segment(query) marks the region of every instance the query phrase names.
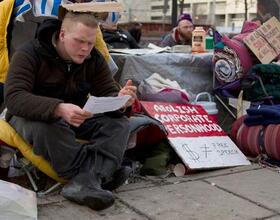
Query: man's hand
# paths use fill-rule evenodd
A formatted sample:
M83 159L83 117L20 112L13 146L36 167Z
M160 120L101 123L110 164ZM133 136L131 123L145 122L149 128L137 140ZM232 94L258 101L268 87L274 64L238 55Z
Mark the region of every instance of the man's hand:
M76 127L78 127L88 118L92 116L92 114L82 109L78 106L73 104L67 103L60 103L56 108L54 113L55 115L55 116L63 118L65 121L72 125Z
M120 90L118 95L121 96L128 95L132 96L131 97L128 101L124 107L125 107L125 108L130 106L134 103L136 98L137 98L136 93L137 89L136 86L133 85L132 80L128 80L125 86Z

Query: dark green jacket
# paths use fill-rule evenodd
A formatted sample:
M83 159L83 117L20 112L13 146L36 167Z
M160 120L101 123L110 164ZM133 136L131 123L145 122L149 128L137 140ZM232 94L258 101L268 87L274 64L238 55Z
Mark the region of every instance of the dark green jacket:
M51 41L53 33L60 30L61 22L55 19L49 19L40 26L37 34L37 38L22 46L13 56L8 73L8 77L5 86L5 102L8 109L7 120L12 115L23 117L32 120L49 121L55 119L54 112L57 105L62 102L75 104L81 107L85 104L89 93L95 96L116 96L118 93L118 88L102 55L95 49L93 49L89 58L85 60L83 64L67 63L61 59L52 44Z

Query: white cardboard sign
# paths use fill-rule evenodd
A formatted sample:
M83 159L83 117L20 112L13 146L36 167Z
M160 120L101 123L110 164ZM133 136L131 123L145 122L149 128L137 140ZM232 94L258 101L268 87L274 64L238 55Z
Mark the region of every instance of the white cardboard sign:
M203 169L210 168L227 167L243 165L249 165L250 163L244 155L233 142L225 133L220 126L213 121L211 116L207 114L205 110L199 105L169 103L151 102L141 102L141 103L149 115L162 122L168 132L168 138L171 145L180 157L186 166L192 169Z
M220 167L226 167L244 165L250 165L250 163L240 150L236 146L231 140L231 139L225 136L219 137L212 137L186 138L169 138L170 142L174 148L176 152L180 155L182 160L189 168L194 169L198 169Z
M274 17L272 17L256 30L243 39L245 43L263 64L268 64L280 54L280 22Z

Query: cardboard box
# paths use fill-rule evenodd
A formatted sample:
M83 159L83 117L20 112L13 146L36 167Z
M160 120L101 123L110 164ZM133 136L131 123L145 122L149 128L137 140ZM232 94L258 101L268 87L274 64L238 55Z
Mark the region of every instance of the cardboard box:
M123 11L123 7L121 3L115 2L89 2L87 3L82 3L64 4L60 5L58 15L59 19L63 18L66 12L66 11L81 12L104 13L102 12L121 12Z
M273 17L266 22L253 32L246 37L245 37L243 41L263 64L267 64L269 63L277 57L280 53L280 23L277 18Z

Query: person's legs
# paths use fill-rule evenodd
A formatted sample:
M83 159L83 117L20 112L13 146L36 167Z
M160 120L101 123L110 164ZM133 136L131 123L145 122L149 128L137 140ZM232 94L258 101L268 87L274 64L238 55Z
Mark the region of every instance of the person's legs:
M19 117L13 116L9 122L20 135L28 142L33 146L33 150L35 154L43 156L47 160L49 161L59 176L66 178L70 178L74 176L78 173L81 166L87 156L87 152L83 149L81 144L77 143L75 139L75 134L66 123L61 120L52 123L48 123L37 121L33 121L29 120Z
M129 136L129 122L128 118L124 116L116 118L102 115L100 116L94 117L88 120L84 123L78 128L74 128L78 138L90 140L90 144L83 146L91 151L93 150L97 156L94 167L97 175L103 179L103 182L108 182L116 171L120 169L123 157L127 144ZM125 174L127 174L127 170L125 170Z
M129 120L125 117L114 118L102 115L89 119L78 128L73 128L76 134L76 137L82 139L89 140L89 144L84 145L83 148L89 152L93 152L95 156L91 161L87 159L82 169L89 169L90 173L88 177L90 176L89 187L95 186L95 192L100 192L102 192L101 185L105 189L112 190L120 186L127 178L130 172L128 169L118 169L121 165L124 153L126 148L129 135ZM80 172L78 181L73 182L64 187L62 194L68 199L82 204L85 203L90 207L96 210L103 209L112 205L114 201L109 194L105 195L101 193L102 197L100 197L100 194L95 194L95 200L89 200L87 193L81 196L77 196L75 190L79 184L79 181L85 182L83 172Z
M111 206L114 202L114 198L111 192L101 189L101 178L96 174L94 165L98 161L95 152L90 152L94 150L77 143L75 139L75 133L71 130L70 126L61 120L53 123L47 123L35 121L31 121L23 118L13 116L9 122L23 138L29 142L33 147L34 153L42 156L49 161L60 177L61 176L70 179L69 183L62 189L62 195L66 198L77 203L86 205L96 210L100 210Z
M80 172L80 173L69 181L63 188L61 192L62 195L69 200L77 203L83 205L85 205L95 210L101 210L110 207L114 202L114 197L112 193L101 188L101 181L97 176L90 172Z

